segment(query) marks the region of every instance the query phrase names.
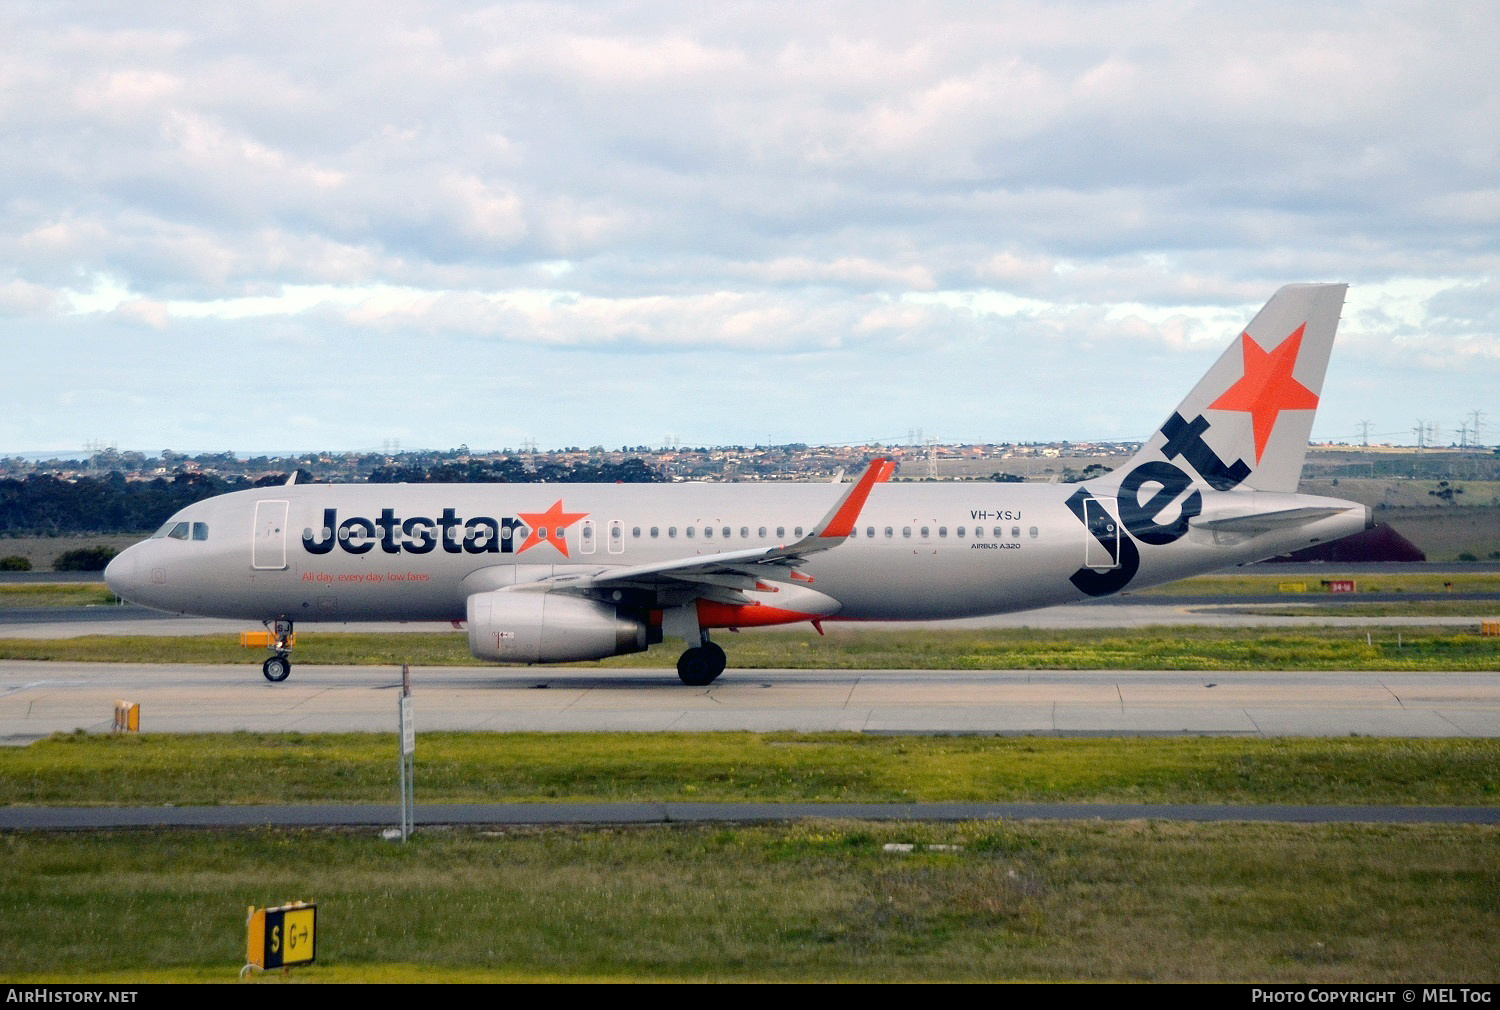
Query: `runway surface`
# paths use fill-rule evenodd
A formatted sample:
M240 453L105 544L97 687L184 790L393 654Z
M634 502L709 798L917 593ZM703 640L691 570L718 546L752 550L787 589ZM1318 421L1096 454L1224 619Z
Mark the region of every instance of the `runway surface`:
M845 731L891 733L1346 735L1500 737L1500 673L1242 673L1129 671L1037 672L730 670L710 688L684 688L672 669L615 671L495 667L418 669L414 674L419 727L425 730L534 731ZM142 703L142 729L173 732L276 731L383 731L393 729L397 669L296 665L291 680L272 686L259 677L257 654L241 666L215 666L0 662L0 742L21 743L55 732L108 729L116 698ZM1124 628L1166 624L1238 626L1474 626L1476 618L1269 617L1225 613L1216 607L1155 601L1077 605L969 620L880 625L881 629L963 627ZM131 606L0 610L0 637L59 638L93 634L192 635L246 631L247 623L175 617ZM315 631L456 632L447 622L303 625ZM760 634L806 634L806 630L761 629Z
M1057 735L1434 736L1500 737L1500 673L1049 671L887 671L729 670L710 688L684 688L673 670L598 670L418 667L411 672L418 731L680 731L819 731ZM0 661L0 741L19 745L55 732L108 731L116 699L139 702L144 732L396 732L398 668L297 665L290 680L273 686L260 676L258 665L219 666Z

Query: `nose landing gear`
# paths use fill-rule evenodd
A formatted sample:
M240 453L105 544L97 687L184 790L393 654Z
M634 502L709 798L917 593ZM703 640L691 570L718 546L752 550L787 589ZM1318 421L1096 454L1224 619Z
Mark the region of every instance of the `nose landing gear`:
M285 655L276 655L265 660L262 668L263 674L268 681L275 683L283 681L290 675L291 664Z
M262 667L263 676L272 683L278 683L287 679L291 671L289 655L294 643L293 624L290 620L278 619L273 622L269 621L265 622L271 633L269 646L275 654L265 660Z

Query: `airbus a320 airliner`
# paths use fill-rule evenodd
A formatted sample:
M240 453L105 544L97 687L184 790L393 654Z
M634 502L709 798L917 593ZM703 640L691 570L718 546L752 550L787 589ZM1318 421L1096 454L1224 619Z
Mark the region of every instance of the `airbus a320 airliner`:
M727 658L709 631L781 624L955 618L1024 610L1098 597L1258 560L1357 532L1370 524L1369 509L1352 502L1295 493L1347 286L1313 284L1282 287L1128 464L1081 484L887 483L895 464L878 458L848 487L824 483L543 485L539 484L294 485L237 492L186 506L149 539L121 553L106 569L106 583L123 599L165 612L261 621L273 632L264 677L279 682L289 675L293 624L384 620L465 622L472 654L497 662L542 663L587 660L640 651L671 636L688 644L676 667L684 684L707 685L723 672Z

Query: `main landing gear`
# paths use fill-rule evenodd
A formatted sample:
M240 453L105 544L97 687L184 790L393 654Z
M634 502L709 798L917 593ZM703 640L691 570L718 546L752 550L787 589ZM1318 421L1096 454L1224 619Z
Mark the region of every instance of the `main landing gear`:
M287 679L291 671L289 655L293 645L293 623L289 620L280 619L273 622L265 622L271 631L270 647L275 654L264 661L262 671L265 678L272 683L278 683Z
M727 664L727 658L723 649L709 640L704 633L701 645L687 649L679 658L677 665L680 680L687 686L706 686L718 677L724 670Z

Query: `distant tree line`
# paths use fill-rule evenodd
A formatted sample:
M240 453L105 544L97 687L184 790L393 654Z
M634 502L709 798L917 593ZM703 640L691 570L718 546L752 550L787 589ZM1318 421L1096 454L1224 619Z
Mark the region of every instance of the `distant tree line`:
M177 510L193 502L222 493L252 487L250 481L229 480L198 473L180 473L171 478L158 478L148 481L128 481L117 471L104 476L63 480L50 475L35 474L19 479L0 479L0 533L19 535L47 535L89 533L137 532L155 529Z
M468 462L444 461L425 467L419 464L396 464L375 468L368 477L371 483L645 483L664 481L662 474L636 457L617 463L580 463L562 464L542 461L534 470L528 470L520 460L508 457L491 461L472 460Z
M86 533L133 533L153 530L185 505L224 493L286 483L288 474L272 474L253 481L241 477L225 478L197 472L181 472L170 478L129 481L117 470L105 476L64 480L48 474L34 474L21 478L0 478L0 534L43 536ZM532 472L517 460L507 459L494 462L443 462L427 467L407 465L383 466L371 474L371 483L411 482L502 483L656 482L663 479L660 473L636 458L619 463L562 465L545 463ZM311 483L309 475L299 471L298 483Z

